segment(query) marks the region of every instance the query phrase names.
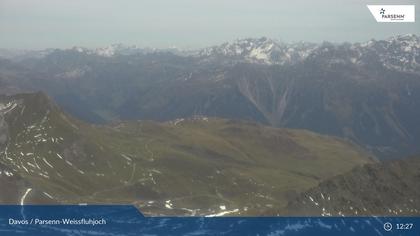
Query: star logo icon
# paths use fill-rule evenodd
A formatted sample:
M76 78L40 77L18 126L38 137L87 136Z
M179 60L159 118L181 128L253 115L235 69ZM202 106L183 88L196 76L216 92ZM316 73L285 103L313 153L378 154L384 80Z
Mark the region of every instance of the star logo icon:
M385 13L385 9L381 8L380 13L382 15L386 14Z

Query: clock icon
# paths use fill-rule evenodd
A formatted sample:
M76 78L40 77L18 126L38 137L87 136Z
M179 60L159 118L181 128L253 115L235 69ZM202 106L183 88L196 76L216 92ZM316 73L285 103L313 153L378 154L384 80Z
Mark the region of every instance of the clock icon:
M388 222L386 223L385 223L383 227L384 227L384 230L388 232L392 230L392 224Z

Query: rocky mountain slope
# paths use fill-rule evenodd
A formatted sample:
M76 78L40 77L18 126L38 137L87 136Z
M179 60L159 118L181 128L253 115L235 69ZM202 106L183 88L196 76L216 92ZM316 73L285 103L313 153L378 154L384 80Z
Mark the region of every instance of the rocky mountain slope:
M319 135L308 131L272 128L249 122L202 117L175 120L163 123L145 121L117 123L113 125L90 125L75 119L63 112L42 93L0 97L0 185L4 191L0 193L0 202L21 204L42 203L127 203L137 205L146 215L257 215L270 209L276 212L292 198L331 177L348 171L354 167L373 162L372 157L354 144L338 138Z
M382 216L418 216L420 211L420 159L417 157L407 159L382 163L372 164L356 168L350 172L332 178L323 182L318 186L302 194L295 200L289 203L286 214L301 215L346 216L369 216L373 215Z

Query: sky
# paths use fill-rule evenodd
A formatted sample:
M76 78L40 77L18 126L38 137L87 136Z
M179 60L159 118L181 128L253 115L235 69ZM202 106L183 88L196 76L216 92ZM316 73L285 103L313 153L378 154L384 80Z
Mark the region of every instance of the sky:
M200 48L242 38L263 36L287 42L305 41L312 42L330 41L335 42L363 42L373 38L382 39L398 34L412 33L420 35L420 0L314 0L118 0L0 0L0 48L29 49L58 48L69 48L74 46L93 47L101 47L116 43L156 48L178 47L184 49ZM367 4L417 4L416 23L377 23L366 7Z

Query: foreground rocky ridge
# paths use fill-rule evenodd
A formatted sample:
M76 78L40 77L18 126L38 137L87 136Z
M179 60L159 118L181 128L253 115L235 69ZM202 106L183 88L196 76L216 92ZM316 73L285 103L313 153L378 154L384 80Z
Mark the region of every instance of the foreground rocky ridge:
M286 214L305 216L317 215L330 216L418 216L420 212L420 158L416 157L406 159L366 165L362 167L358 167L347 173L332 178L323 182L316 187L300 195L297 199L292 201L288 204Z

